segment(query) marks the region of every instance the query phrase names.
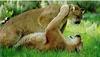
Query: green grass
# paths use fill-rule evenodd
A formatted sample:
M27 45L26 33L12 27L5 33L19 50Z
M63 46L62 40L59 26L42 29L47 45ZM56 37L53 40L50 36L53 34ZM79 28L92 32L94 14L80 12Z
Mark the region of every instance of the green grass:
M96 24L98 23L94 21L93 23L90 18L89 20L88 20L82 21L80 25L76 25L68 23L68 26L67 24L66 28L64 32L64 36L72 35L79 34L82 36L83 45L83 49L78 53L74 52L68 52L65 50L56 50L44 51L40 51L33 49L29 49L25 48L17 49L17 50L13 48L2 48L4 47L0 48L0 57L100 57L100 25ZM99 18L95 17L93 17L97 19Z

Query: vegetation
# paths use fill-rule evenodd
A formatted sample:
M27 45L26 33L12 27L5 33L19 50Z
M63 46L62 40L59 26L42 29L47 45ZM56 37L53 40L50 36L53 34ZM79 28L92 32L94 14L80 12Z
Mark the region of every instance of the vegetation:
M76 34L80 34L82 37L83 44L83 48L79 53L75 52L68 52L65 50L56 50L44 51L40 51L33 49L29 49L22 47L24 48L16 49L12 48L0 47L0 57L100 57L100 53L99 55L100 49L100 14L97 13L100 12L99 8L96 8L97 11L93 13L94 12L88 11L84 14L83 19L80 25L78 25L72 24L70 20L69 21L67 27L66 25L66 30L64 32L64 36L66 36ZM3 17L4 15L3 19L5 16L8 17L8 16L10 17L14 15L12 14L15 14L16 16L17 12L16 15L15 12L13 10L9 10L5 8L4 9L9 11L7 12L3 11L6 12L4 13L6 14L1 13L1 9L2 5L0 1L1 6L0 7L0 19L2 14ZM3 7L5 4L4 2ZM26 8L22 9L25 10L25 9ZM22 11L17 11L20 12ZM16 10L18 10L17 8ZM7 14L9 15L5 15Z
M38 1L0 1L0 20L1 20L7 17L10 18L13 16L17 15L28 10L35 9L35 8L39 8L40 6L40 2Z

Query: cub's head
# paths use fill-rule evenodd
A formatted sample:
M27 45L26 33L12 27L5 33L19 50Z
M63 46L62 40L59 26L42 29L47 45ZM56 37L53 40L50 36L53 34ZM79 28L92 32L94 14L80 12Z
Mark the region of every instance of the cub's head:
M74 5L70 4L69 7L70 8L68 18L73 20L75 24L80 24L82 18L83 12L84 14L84 9L80 8L78 5Z
M78 52L80 51L83 46L83 41L82 43L81 36L79 35L74 35L76 36L71 36L67 38L67 42L69 51L73 51L74 50Z

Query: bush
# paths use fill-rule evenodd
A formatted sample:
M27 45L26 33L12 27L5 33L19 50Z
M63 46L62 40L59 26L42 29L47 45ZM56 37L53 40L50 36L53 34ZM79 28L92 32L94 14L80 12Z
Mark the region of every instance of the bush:
M4 19L6 17L11 17L19 14L25 11L32 9L39 8L40 6L40 1L0 1L0 20Z

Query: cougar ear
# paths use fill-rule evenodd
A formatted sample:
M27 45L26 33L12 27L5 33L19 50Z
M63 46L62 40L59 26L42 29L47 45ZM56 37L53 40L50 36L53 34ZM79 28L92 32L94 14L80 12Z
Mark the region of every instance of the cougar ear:
M73 7L73 13L75 11L75 7L73 5L72 9Z
M75 8L73 4L69 4L71 5L71 11L75 11Z
M86 13L85 12L85 9L83 8L81 8L82 14Z
M79 9L79 7L75 5L71 4L71 7L73 12Z

